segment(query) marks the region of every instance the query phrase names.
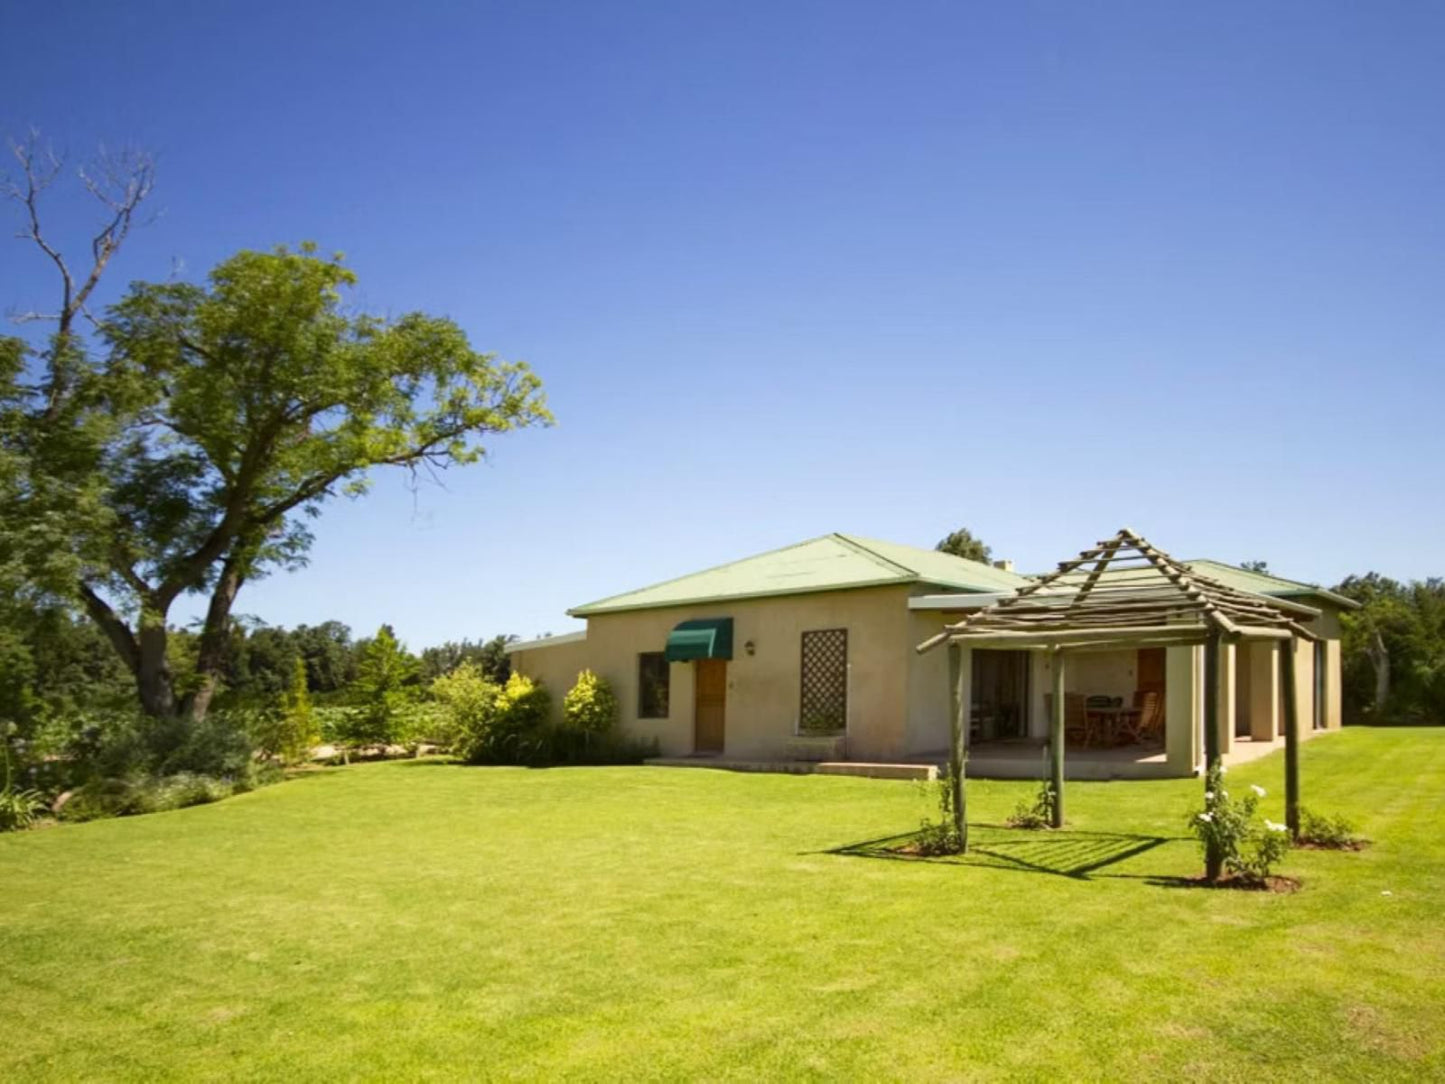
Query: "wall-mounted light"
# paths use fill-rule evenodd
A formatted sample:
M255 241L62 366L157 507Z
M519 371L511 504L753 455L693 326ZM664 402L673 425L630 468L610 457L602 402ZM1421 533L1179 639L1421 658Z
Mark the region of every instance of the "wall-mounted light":
M750 639L744 643L744 647L745 653L750 657L755 655L756 647L755 642Z

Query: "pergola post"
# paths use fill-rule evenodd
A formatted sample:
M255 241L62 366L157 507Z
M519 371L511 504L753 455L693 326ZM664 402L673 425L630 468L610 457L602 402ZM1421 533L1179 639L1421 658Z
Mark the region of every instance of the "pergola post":
M950 643L948 649L950 683L951 731L950 772L954 825L962 853L967 853L968 837L965 779L969 730L969 710L971 703L971 650L956 643Z
M1295 677L1296 670L1295 659L1296 640L1292 638L1280 643L1280 677L1283 688L1285 743L1285 792L1286 824L1292 838L1298 838L1300 825L1299 746L1300 742L1298 693Z
M1220 633L1216 629L1209 634L1205 644L1204 689L1204 707L1203 718L1206 791L1210 785L1209 778L1210 772L1220 764L1220 743L1218 730L1221 651ZM1223 866L1223 853L1216 843L1210 842L1206 849L1206 878L1211 882L1219 879Z
M1052 717L1050 723L1050 742L1051 782L1053 791L1052 824L1053 828L1062 828L1064 821L1064 758L1066 713L1065 708L1065 654L1060 648L1054 648L1051 659L1052 693Z

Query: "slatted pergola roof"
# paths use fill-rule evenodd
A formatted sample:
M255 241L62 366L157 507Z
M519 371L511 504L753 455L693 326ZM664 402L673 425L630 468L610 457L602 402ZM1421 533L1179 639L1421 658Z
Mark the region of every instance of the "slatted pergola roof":
M1117 646L1179 645L1205 643L1213 637L1240 639L1317 640L1317 636L1301 623L1319 615L1318 609L1241 590L1192 570L1125 527L1116 536L1060 564L1057 570L953 624L917 647L921 653L949 641L964 646L1053 647L1107 648Z

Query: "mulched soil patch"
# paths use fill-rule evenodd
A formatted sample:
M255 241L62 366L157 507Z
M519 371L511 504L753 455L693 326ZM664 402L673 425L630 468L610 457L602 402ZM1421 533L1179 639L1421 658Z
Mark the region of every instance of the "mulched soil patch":
M1302 888L1302 883L1299 879L1278 875L1271 875L1262 881L1226 875L1214 882L1210 882L1202 874L1191 877L1179 879L1178 883L1186 887L1268 892L1279 894L1291 894Z
M1358 839L1343 843L1328 843L1309 840L1299 840L1292 845L1297 849L1324 851L1362 851L1371 845L1372 841L1365 839Z

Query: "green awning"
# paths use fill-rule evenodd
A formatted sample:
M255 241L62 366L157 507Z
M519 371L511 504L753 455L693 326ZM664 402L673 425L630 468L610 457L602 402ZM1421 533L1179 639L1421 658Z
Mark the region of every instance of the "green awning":
M685 661L699 659L732 659L733 620L728 618L690 620L679 623L669 634L664 657L670 662Z

